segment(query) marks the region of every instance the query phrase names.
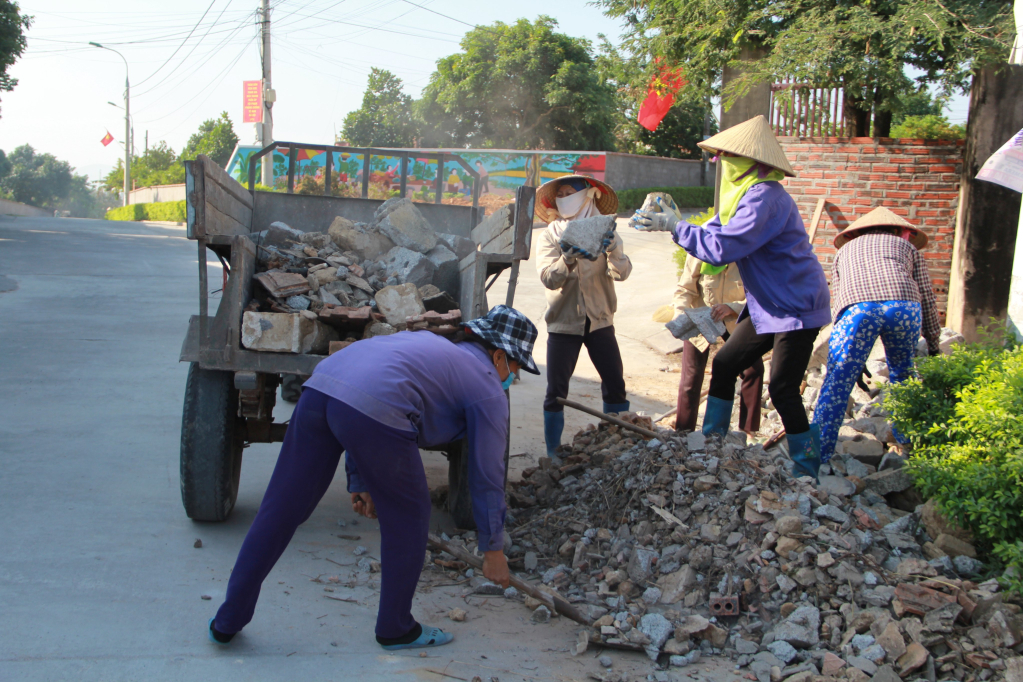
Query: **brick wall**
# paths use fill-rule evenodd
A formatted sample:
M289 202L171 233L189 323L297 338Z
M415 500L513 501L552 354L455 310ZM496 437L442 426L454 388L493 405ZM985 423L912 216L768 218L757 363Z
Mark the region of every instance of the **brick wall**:
M946 310L959 190L959 176L962 166L962 143L884 138L810 138L780 137L779 141L799 176L783 183L796 202L808 230L819 197L825 198L826 203L814 241L814 247L828 277L835 252L832 240L840 230L877 206L885 206L926 232L930 240L923 253L928 262L943 324Z

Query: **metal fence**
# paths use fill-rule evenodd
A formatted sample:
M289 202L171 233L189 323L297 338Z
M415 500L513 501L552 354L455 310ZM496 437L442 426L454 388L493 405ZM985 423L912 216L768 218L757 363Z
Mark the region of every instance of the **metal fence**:
M840 88L817 88L805 83L783 82L771 84L770 122L777 135L801 137L830 137L843 136L845 132L844 107L844 90Z

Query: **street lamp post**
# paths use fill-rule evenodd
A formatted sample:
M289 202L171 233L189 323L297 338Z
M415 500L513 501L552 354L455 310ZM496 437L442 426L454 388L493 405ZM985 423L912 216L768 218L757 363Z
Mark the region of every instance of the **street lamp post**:
M129 144L134 154L134 125L133 118L129 113L130 125L130 137ZM123 109L125 108L112 102L108 101L108 104L116 108Z
M125 64L126 69L125 90L124 98L125 104L125 153L123 199L123 205L127 206L129 202L129 194L131 187L130 183L131 147L132 142L131 137L130 114L130 90L128 66L127 61L121 53L111 48L107 47L95 42L89 42L90 45L113 52L122 58Z

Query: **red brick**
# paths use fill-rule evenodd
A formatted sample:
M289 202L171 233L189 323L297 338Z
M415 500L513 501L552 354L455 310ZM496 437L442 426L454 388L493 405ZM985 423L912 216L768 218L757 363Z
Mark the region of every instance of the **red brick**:
M885 173L897 173L899 169L898 165L893 165L887 164L880 163L872 165L872 169L876 174L876 172Z
M893 199L908 199L912 196L909 192L897 191L888 191L886 194L886 198Z
M955 166L947 165L932 165L929 169L931 173L951 173L955 172L956 168Z

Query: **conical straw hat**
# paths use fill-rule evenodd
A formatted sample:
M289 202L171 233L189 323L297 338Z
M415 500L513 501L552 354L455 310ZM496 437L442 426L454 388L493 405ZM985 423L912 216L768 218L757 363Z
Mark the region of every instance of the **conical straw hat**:
M701 148L714 152L728 152L755 160L778 169L788 176L796 177L796 173L792 168L770 126L763 114L744 122L721 132L698 144Z
M617 213L619 201L616 193L609 185L594 178L582 175L566 175L551 180L540 186L537 190L535 201L535 215L543 221L548 223L560 219L555 202L556 194L560 184L565 181L575 179L581 179L587 182L590 186L596 187L601 191L601 196L595 200L595 204L600 213L606 215Z
M929 241L927 235L906 220L885 207L878 207L855 221L835 237L834 244L836 248L840 248L863 230L872 227L891 226L910 229L912 233L910 241L918 250L923 249Z

